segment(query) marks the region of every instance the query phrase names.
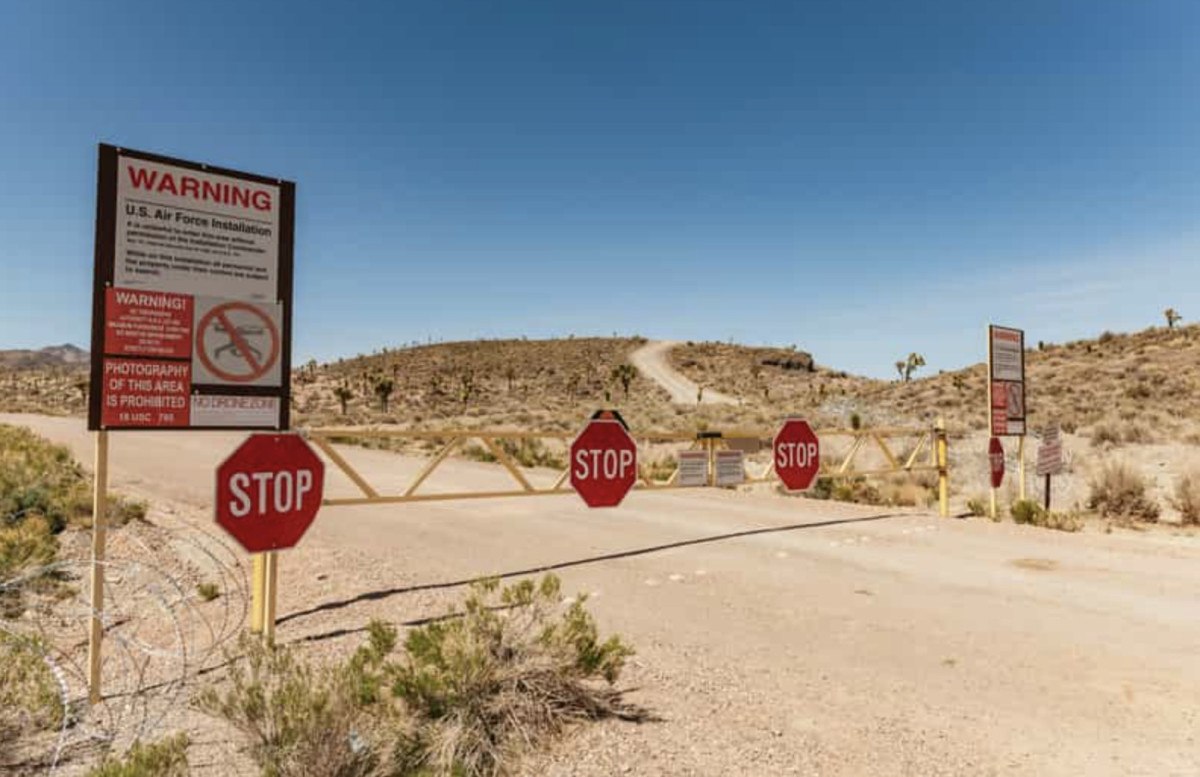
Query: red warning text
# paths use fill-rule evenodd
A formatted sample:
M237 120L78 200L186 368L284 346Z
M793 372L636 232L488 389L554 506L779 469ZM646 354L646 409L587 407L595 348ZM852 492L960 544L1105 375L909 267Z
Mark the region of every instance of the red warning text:
M191 363L127 359L106 359L104 365L102 401L103 426L126 427L155 427L168 428L189 426L191 378Z
M191 356L193 316L193 298L189 295L110 288L107 292L105 312L105 354L119 356L151 356L171 358L187 358Z

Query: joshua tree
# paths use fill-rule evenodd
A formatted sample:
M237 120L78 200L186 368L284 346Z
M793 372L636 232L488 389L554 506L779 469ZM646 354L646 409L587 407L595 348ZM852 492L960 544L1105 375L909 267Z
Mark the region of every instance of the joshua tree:
M373 392L379 400L381 412L388 413L389 400L394 390L394 381L386 378L376 377L372 386Z
M922 355L914 352L909 354L906 360L896 362L896 366L902 377L904 382L908 383L911 379L912 373L921 367L925 366L926 363Z
M510 364L505 368L505 376L507 383L507 389L510 394L512 392L514 383L516 378L516 372L515 367Z
M475 390L474 373L469 370L464 370L459 376L459 397L463 407L465 408L474 394Z
M631 365L626 362L613 368L612 373L612 377L621 384L625 397L628 397L630 385L636 376L636 369Z
M702 404L703 400L704 390L704 386L699 386L697 393L697 405Z
M1173 308L1170 307L1163 311L1169 329L1173 329L1176 324L1182 319L1182 315Z
M74 387L79 393L82 400L86 402L87 400L89 385L88 381L75 381Z
M336 387L333 392L335 397L339 402L342 416L347 415L348 409L348 403L353 397L353 393L349 387L343 384Z

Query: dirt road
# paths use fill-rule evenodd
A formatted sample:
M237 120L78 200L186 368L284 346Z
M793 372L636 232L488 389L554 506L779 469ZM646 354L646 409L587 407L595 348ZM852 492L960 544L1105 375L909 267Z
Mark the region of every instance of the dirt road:
M318 650L358 644L360 627L373 616L401 623L440 613L459 592L452 583L481 574L508 574L555 565L568 590L588 591L603 628L625 634L639 651L627 679L663 720L639 726L615 723L589 728L528 767L529 775L1200 775L1200 537L1164 533L1071 535L980 520L942 520L917 511L897 513L804 500L716 491L634 493L618 510L589 511L571 496L386 507L326 509L301 547L283 556L279 638ZM234 447L238 434L114 434L111 464L117 485L202 514L211 510L213 467ZM377 451L345 449L348 456L385 487L397 488L420 462ZM0 417L0 422L24 422L90 460L90 442L79 420ZM446 481L484 485L505 476L489 465L455 461ZM332 474L330 493L351 493L349 483Z
M672 341L652 341L630 354L630 361L644 376L658 384L670 394L672 402L684 404L697 404L698 385L674 369L669 362L669 352L679 344ZM716 391L706 386L700 403L705 404L737 404L737 399Z

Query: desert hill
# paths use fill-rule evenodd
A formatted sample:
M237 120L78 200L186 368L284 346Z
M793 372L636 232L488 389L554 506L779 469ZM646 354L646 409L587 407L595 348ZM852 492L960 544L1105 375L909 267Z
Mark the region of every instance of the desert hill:
M0 350L0 369L21 370L33 370L60 367L69 368L87 364L89 357L88 352L71 344L55 345L36 350L23 349L11 350Z

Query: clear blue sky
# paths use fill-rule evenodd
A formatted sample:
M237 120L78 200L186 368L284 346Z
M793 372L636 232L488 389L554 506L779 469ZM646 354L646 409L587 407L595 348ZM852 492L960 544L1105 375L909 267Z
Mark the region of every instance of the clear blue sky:
M418 339L637 333L655 337L797 344L832 366L883 376L909 350L922 350L932 371L980 360L987 321L1024 326L1031 340L1059 340L1158 323L1167 304L1200 319L1200 1L990 2L545 2L238 3L8 2L0 10L0 348L88 341L96 143L103 141L297 180L296 360L330 358Z

